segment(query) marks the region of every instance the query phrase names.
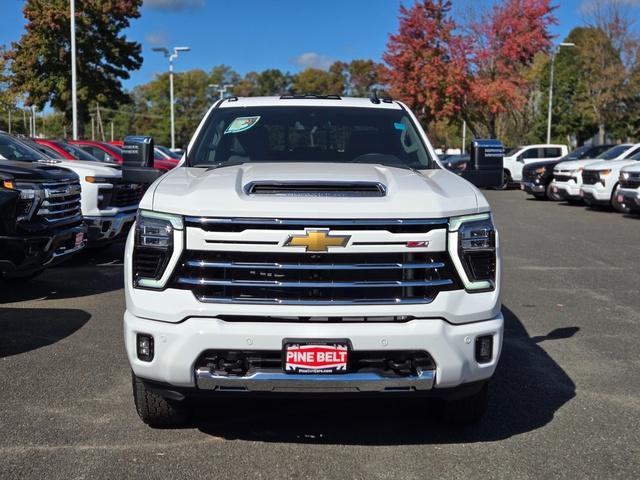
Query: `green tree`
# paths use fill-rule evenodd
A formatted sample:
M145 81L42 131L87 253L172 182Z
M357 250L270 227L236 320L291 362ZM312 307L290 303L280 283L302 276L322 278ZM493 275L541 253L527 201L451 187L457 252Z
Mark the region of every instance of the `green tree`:
M345 85L344 84L345 80L337 67L330 72L314 68L307 68L293 77L293 82L292 89L295 94L308 94L328 95L335 94L340 95L343 93Z
M129 71L138 69L142 64L141 47L140 43L128 41L122 31L130 27L130 20L139 17L142 0L82 0L76 11L76 33L78 88L78 112L79 128L82 129L88 117L89 108L96 102L112 107L129 101L128 95L123 91L121 80L129 78ZM27 0L23 11L27 22L26 31L18 42L14 42L7 56L11 63L14 90L26 93L25 103L42 109L47 103L71 117L70 30L69 2L65 0Z

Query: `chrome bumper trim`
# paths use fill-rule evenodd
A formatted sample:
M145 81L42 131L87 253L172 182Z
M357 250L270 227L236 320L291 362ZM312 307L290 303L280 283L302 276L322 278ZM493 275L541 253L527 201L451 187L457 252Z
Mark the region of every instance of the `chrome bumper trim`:
M89 217L85 217L85 221L89 228L89 242L95 242L109 240L119 236L122 232L126 224L134 222L136 217L136 210L120 213L111 216ZM108 227L103 230L104 225L109 223Z
M208 368L202 367L195 370L196 381L198 388L205 390L244 392L338 393L361 392L407 392L432 389L435 381L435 370L422 371L419 375L403 377L384 377L374 373L353 373L330 375L298 374L290 374L274 372L257 372L247 376L222 376L213 374Z

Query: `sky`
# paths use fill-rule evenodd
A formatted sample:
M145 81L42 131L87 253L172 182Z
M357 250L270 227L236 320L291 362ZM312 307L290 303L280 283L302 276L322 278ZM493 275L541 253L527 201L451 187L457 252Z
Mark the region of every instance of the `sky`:
M147 82L168 68L167 61L161 54L151 51L153 47L189 46L191 51L180 55L175 64L176 71L200 68L208 71L215 65L226 64L242 74L252 70L259 71L269 68L276 68L294 73L307 67L325 68L336 60L347 61L358 58L370 58L380 62L390 33L397 32L399 4L411 4L412 0L242 0L145 0L139 19L133 21L126 36L143 44L144 64L140 70L131 73L131 78L124 82L126 89ZM22 15L23 0L0 0L0 45L7 45L19 39L23 32L25 21ZM582 5L586 0L554 0L555 14L560 22L552 30L560 42L573 27L583 23ZM455 13L462 15L470 4L489 3L491 0L453 0ZM640 16L640 0L622 0L634 5L631 9Z

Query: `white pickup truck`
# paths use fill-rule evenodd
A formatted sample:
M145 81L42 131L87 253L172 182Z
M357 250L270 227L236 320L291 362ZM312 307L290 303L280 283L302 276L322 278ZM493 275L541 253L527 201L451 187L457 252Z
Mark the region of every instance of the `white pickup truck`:
M178 425L187 419L189 397L263 394L334 394L424 395L445 399L446 416L459 422L477 421L486 409L488 382L496 368L502 346L503 324L500 293L501 269L499 238L488 201L470 182L443 168L421 125L403 103L390 100L308 96L224 99L213 106L201 122L180 165L152 184L142 200L137 220L128 238L125 257L126 311L124 315L125 346L133 373L133 395L141 420L153 426ZM487 147L486 157L499 156L494 185L501 184L502 146L498 150Z
M632 213L640 214L640 162L635 163L624 167L621 170L619 178L619 186L617 192L617 200L620 204L624 204Z
M568 149L566 145L556 144L536 144L517 147L506 152L503 162L504 166L504 181L502 186L505 187L514 182L522 182L522 173L524 165L535 162L554 160L568 155Z
M32 146L27 142L0 131L0 158L5 158L9 160L48 163L70 170L77 174L80 180L81 192L81 206L83 218L88 227L87 238L89 246L97 246L106 244L115 240L128 232L128 228L134 223L139 202L145 192L142 185L123 182L121 169L119 165L96 161L52 159ZM57 215L65 215L64 204L53 213Z

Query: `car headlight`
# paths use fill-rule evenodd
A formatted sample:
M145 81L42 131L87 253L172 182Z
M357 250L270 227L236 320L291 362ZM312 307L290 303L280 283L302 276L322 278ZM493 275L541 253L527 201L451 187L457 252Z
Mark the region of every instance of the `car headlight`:
M43 191L32 184L16 184L15 188L19 189L20 193L17 206L17 221L29 220L33 216L44 197Z
M628 172L621 172L620 175L619 180L625 182L623 181L627 181L630 177L630 173Z
M449 251L453 261L463 281L465 288L469 291L487 291L495 288L497 264L497 253L496 230L489 212L475 215L451 218L449 224Z
M541 175L545 173L546 172L546 168L547 167L543 166L535 169L535 173Z
M612 170L610 169L605 169L607 170L603 170L599 171L599 175L601 179L603 179L609 175L611 174Z
M182 247L182 240L183 220L181 216L150 211L140 210L137 217L134 235L133 268L132 275L134 286L149 288L163 288L166 283Z

